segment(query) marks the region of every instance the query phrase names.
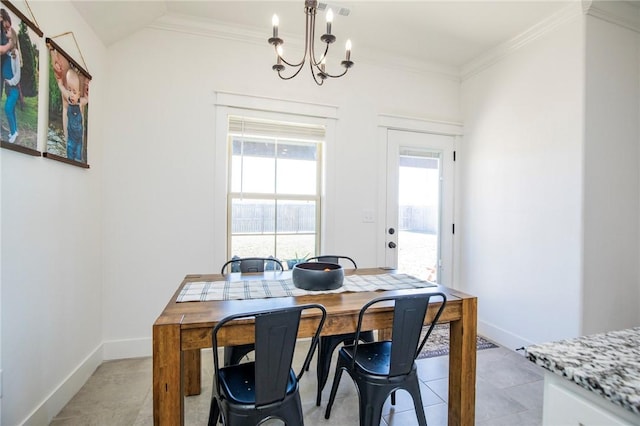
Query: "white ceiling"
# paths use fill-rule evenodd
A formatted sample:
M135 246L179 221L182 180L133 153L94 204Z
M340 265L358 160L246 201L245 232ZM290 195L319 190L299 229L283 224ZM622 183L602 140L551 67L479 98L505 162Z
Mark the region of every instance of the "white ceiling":
M459 68L487 51L511 39L577 0L539 0L535 1L515 0L484 1L480 0L462 1L454 0L426 1L339 1L323 0L334 8L349 8L349 16L335 16L332 32L338 37L337 45L341 51L347 38L353 41L353 60L357 62L358 49L365 51L384 51L415 60ZM276 12L280 19L280 36L287 40L287 36L301 37L304 32L304 0L274 1L99 1L77 0L72 3L107 46L131 34L165 15L188 17L236 26L249 31L264 33L265 41L271 36L271 17ZM319 13L316 33L324 33L324 13Z

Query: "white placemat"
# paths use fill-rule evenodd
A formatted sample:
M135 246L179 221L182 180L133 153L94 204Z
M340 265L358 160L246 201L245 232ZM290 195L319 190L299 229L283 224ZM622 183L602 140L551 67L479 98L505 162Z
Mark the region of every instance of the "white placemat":
M335 290L321 291L310 291L296 288L290 278L279 280L259 280L190 282L185 285L178 296L177 302L252 299L295 296L314 294L324 294L333 293L409 289L433 287L437 285L405 274L380 274L376 275L355 275L345 276L343 286Z

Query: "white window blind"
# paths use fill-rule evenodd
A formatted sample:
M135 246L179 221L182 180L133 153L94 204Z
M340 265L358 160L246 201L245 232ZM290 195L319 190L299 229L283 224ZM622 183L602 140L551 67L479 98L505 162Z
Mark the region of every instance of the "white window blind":
M262 137L308 141L322 142L325 138L325 126L321 125L306 124L296 123L278 122L268 120L235 116L230 116L228 130L230 135L234 136L253 137Z

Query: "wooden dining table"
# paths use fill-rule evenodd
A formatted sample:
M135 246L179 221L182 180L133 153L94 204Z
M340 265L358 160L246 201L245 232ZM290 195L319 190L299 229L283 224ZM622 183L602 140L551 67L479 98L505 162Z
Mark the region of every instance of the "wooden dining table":
M322 331L323 335L341 334L355 331L360 308L369 301L382 295L403 294L410 292L444 292L448 299L439 322L450 324L449 355L448 422L450 426L472 426L475 420L476 351L477 321L477 297L440 285L418 289L318 294L260 299L178 302L178 296L185 285L194 282L232 281L278 279L290 276L288 271L268 271L256 274L200 275L187 275L153 325L153 409L154 425L184 425L184 397L199 394L201 389L200 376L200 349L212 347L211 331L218 321L232 314L310 303L319 303L325 306L328 315ZM222 327L227 331L219 335L219 345L224 346L252 343L251 324L245 324ZM376 329L384 335L390 328L392 316L390 307L383 307L368 314L366 320L370 329ZM317 319L308 314L301 319L299 338L310 337ZM386 268L345 270L345 275L366 275L396 273ZM426 324L431 320L427 315Z

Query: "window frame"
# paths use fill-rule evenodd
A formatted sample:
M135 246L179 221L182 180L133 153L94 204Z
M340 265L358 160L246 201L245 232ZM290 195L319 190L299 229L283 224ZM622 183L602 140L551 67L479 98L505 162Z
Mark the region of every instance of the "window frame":
M319 253L321 244L322 230L322 181L323 159L323 149L325 141L313 141L317 146L316 171L316 186L314 195L307 195L278 193L276 188L274 188L274 193L238 192L232 191L232 183L231 178L232 172L233 144L235 136L228 132L227 135L227 144L228 148L227 159L227 221L226 244L227 258L231 258L235 253L231 252L233 234L232 229L232 217L233 201L240 199L250 199L272 201L276 204L276 212L278 200L312 201L315 202L315 232L311 233L302 233L302 235L315 235L314 253ZM277 212L276 214L276 224L272 233L255 234L258 235L270 235L274 238L276 250L275 253L265 253L264 256L273 255L282 260L277 251L277 239L279 235L301 235L297 233L278 232L277 219ZM273 141L277 146L279 141L286 142L287 138L272 138L260 136L260 139L269 140ZM276 163L276 175L277 173L277 149L274 156ZM242 117L253 118L257 118L248 114ZM325 140L326 138L326 128L325 130Z
M227 229L228 147L227 135L229 115L244 115L280 121L290 122L313 123L325 126L325 136L322 152L320 206L318 210L320 217L318 224L319 232L318 243L320 253L325 244L328 207L332 202L330 194L336 183L330 171L337 155L336 150L337 107L335 106L237 94L225 92L215 92L213 104L215 108L215 121L211 123L212 127L211 131L215 138L212 155L213 181L212 199L207 202L212 203L213 217L213 229L209 237L213 248L212 265L214 269L228 259Z

